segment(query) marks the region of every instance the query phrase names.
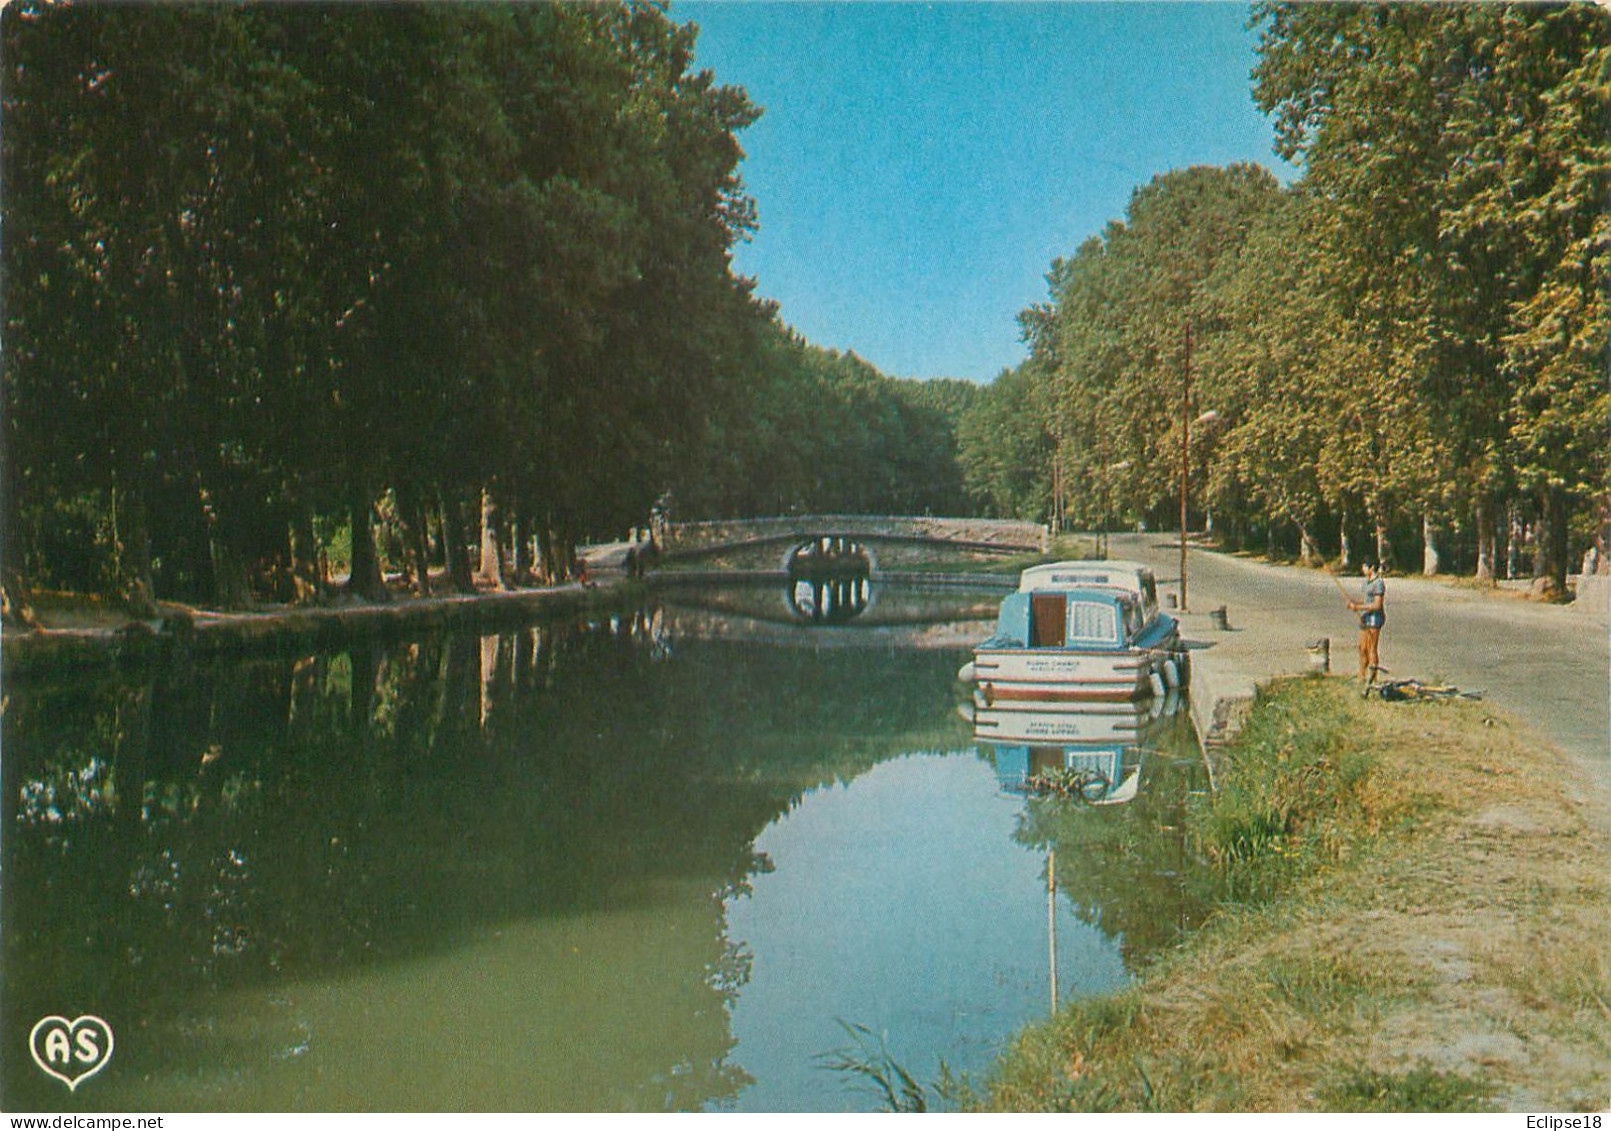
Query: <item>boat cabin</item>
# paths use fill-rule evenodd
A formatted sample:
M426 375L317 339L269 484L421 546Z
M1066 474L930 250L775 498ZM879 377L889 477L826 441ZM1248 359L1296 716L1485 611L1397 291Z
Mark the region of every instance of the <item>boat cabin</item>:
M1067 561L1038 566L1023 571L1020 578L1019 591L1025 593L1047 590L1063 590L1072 588L1105 589L1130 595L1138 604L1144 623L1156 617L1159 612L1156 578L1151 568L1139 562L1123 560Z
M1013 593L1003 600L994 635L980 647L1108 651L1129 649L1148 623L1137 600L1128 594L1106 589L1064 589Z

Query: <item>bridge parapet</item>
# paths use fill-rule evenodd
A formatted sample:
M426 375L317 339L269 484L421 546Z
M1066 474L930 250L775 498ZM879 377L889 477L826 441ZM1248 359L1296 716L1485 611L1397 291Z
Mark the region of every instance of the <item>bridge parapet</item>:
M1021 520L913 516L827 515L795 515L771 517L667 524L663 532L663 550L671 554L694 554L730 547L796 538L802 541L829 535L866 539L902 539L1000 550L1004 552L1032 551L1044 552L1050 543L1046 526Z

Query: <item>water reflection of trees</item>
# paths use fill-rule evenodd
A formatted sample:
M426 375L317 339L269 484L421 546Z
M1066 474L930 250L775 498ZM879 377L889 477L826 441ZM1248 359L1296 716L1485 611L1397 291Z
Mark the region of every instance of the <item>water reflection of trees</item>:
M1015 836L1021 843L1055 853L1057 886L1079 919L1118 940L1126 965L1134 969L1177 941L1181 933L1204 922L1212 902L1206 878L1185 834L1184 812L1194 793L1206 788L1206 774L1184 715L1149 733L1137 797L1121 805L1088 805L1076 799L1050 796L1027 800Z
M667 891L698 891L700 929L663 955L679 981L699 988L677 999L689 1014L660 1065L645 1068L629 1106L689 1108L738 1091L745 1077L727 1063L729 1005L747 977L746 957L726 940L722 900L766 864L751 849L756 835L810 787L852 777L884 758L933 740L937 720L949 720L950 655L851 652L824 665L813 654L714 642L668 642L652 608L480 637L459 635L167 672L148 680L101 675L13 685L4 717L4 796L12 802L4 841L5 1039L15 1048L32 1017L120 1003L121 1017L165 1025L199 994L401 960L452 947L484 925L664 898ZM177 1053L120 1041L119 1056L149 1071ZM29 1096L38 1083L7 1057L5 1096Z

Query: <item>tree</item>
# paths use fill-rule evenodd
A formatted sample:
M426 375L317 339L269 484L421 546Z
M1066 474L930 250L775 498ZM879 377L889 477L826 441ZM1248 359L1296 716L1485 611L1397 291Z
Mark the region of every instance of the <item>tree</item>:
M1549 365L1534 330L1547 321L1561 342L1577 339L1585 348L1603 336L1604 313L1594 300L1564 300L1566 292L1604 293L1604 266L1591 251L1607 188L1603 120L1606 109L1606 20L1587 5L1334 6L1273 4L1256 10L1263 32L1254 90L1260 107L1275 113L1280 152L1303 161L1306 186L1334 212L1334 281L1357 311L1362 335L1382 358L1383 380L1423 427L1423 467L1417 489L1428 517L1453 501L1476 515L1479 572L1491 573L1494 498L1516 486L1540 492L1557 578L1564 577L1568 498L1583 507L1605 487L1590 450L1604 451L1603 403L1599 421L1581 364ZM1573 465L1569 472L1552 456L1553 472L1523 469L1530 428L1559 399L1579 423L1566 429L1586 442L1549 444ZM1520 389L1548 367L1557 373L1529 396Z

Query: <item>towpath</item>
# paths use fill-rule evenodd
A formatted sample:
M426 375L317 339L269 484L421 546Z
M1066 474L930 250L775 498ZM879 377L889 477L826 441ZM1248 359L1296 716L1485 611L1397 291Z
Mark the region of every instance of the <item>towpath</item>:
M1392 677L1447 682L1484 693L1484 698L1519 716L1611 786L1611 636L1606 619L1569 607L1532 602L1515 595L1458 587L1440 580L1389 577L1380 661ZM1181 619L1187 636L1205 646L1194 652L1194 708L1202 713L1205 701L1235 699L1271 676L1308 671L1310 643L1329 636L1333 672L1352 673L1357 669L1357 621L1326 571L1276 566L1193 547L1187 562L1189 610ZM1179 543L1169 534L1113 536L1110 555L1144 561L1153 566L1165 593L1178 587ZM1214 628L1209 610L1225 606L1229 632ZM1357 576L1340 579L1356 599L1362 582Z

